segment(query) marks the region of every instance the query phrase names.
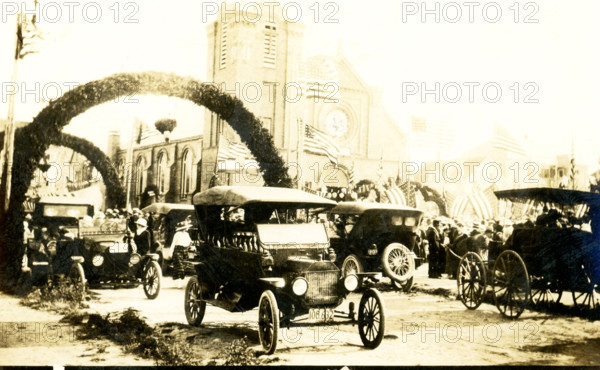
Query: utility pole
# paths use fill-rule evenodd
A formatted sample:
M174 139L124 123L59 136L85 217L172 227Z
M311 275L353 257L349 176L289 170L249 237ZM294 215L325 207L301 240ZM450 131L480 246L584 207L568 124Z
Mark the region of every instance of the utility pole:
M3 154L2 159L2 166L0 166L0 178L5 179L2 183L2 192L4 196L2 200L2 211L7 212L9 207L10 199L12 176L12 164L14 148L14 144L15 124L14 119L15 97L16 94L9 94L8 119L5 125L4 134ZM20 55L19 41L18 36L21 25L21 14L18 14L15 36L15 52L11 77L11 84L16 86L17 74L17 68Z

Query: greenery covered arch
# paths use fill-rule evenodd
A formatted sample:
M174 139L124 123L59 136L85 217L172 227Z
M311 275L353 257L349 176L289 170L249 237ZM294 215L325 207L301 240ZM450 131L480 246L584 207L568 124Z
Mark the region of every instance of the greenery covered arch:
M188 77L156 72L124 73L114 75L78 86L51 103L40 112L29 125L15 134L15 141L28 150L14 151L13 168L19 171L13 171L11 196L8 213L1 215L0 224L6 225L0 236L0 251L1 271L9 278L16 278L19 272L22 245L23 221L22 205L35 169L51 142L59 136L63 127L75 117L93 107L120 97L147 94L162 95L181 98L207 108L229 123L256 158L267 186L277 186L290 187L292 183L287 172L287 167L275 147L272 136L262 125L259 119L246 109L241 100L218 90L217 86L200 82ZM10 281L3 279L6 284Z
M51 138L50 145L62 146L71 149L87 158L90 162L92 166L96 168L101 175L106 186L106 193L107 203L109 207L124 207L126 195L117 172L107 155L100 149L91 142L85 139L66 133L60 133L59 136ZM28 151L28 147L17 141L15 147L17 152ZM0 142L4 141L4 133L0 133ZM23 129L19 128L16 133Z

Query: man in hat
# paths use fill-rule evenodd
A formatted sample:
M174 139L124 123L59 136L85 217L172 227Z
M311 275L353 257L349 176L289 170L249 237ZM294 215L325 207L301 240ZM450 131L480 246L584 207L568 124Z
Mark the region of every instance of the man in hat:
M137 249L137 253L143 256L149 252L151 247L151 238L150 234L147 229L147 221L143 218L139 217L136 221L136 228L135 233L133 237L133 240L135 244Z
M429 269L428 273L430 278L437 278L441 277L441 272L439 268L440 264L439 262L440 256L443 250L440 228L441 223L439 219L435 219L432 224L427 230L426 235L428 241L429 249Z

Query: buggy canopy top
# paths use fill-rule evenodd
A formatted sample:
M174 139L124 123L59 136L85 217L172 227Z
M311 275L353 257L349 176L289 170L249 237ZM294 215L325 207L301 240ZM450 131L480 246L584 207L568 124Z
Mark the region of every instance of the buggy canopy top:
M193 198L193 205L218 206L232 206L237 207L252 204L275 204L291 208L330 208L336 205L334 201L296 189L276 187L231 186L217 186L197 194Z
M513 201L522 201L530 200L555 203L563 205L572 206L583 203L587 204L591 208L600 208L600 194L583 191L552 188L526 188L524 189L516 189L497 191L493 193L500 199L507 199Z

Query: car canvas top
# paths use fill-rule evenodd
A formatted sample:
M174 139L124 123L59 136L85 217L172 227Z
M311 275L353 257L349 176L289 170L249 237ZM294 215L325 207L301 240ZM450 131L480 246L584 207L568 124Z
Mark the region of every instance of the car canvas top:
M362 214L368 211L384 210L393 211L395 210L400 211L411 211L420 214L423 212L419 210L411 207L401 205L393 204L382 203L366 202L340 202L337 206L328 211L329 213L340 214Z
M239 206L256 203L279 203L298 206L294 208L303 208L302 206L315 208L320 207L330 208L336 205L334 201L296 189L276 187L231 186L217 186L197 194L193 198L193 205L200 205L231 206Z
M530 199L540 201L556 203L566 205L573 205L581 203L585 203L592 207L596 208L600 207L600 194L583 191L551 188L527 188L523 189L514 189L498 191L494 192L499 199L508 199L512 201L519 200L521 201Z

